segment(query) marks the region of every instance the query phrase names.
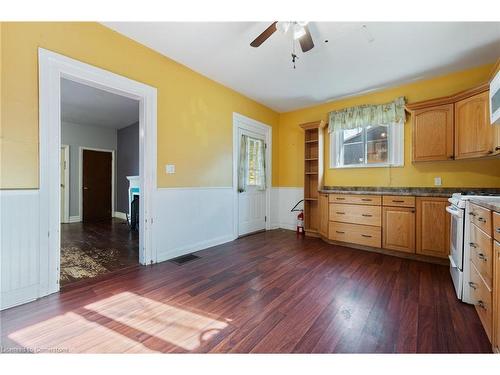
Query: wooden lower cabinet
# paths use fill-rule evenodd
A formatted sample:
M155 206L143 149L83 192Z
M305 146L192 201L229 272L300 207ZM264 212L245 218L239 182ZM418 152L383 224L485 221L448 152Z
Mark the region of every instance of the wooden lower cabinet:
M444 258L448 258L450 243L450 214L445 211L448 204L448 198L434 197L416 197L416 253L423 255Z
M489 339L492 341L492 320L493 316L492 301L492 290L487 286L479 272L473 263L470 266L470 279L469 286L471 293L470 295L479 317Z
M335 222L329 222L329 239L336 241L344 242L377 248L381 248L381 228L374 226Z
M318 198L319 200L319 207L320 215L319 213L320 218L319 223L319 234L327 239L328 237L329 212L329 199L328 194L320 193Z
M383 207L383 238L382 247L386 249L395 250L410 253L415 253L415 208L397 207Z
M493 324L494 330L492 339L493 343L493 347L496 351L500 353L500 242L495 241L494 246L494 258L493 262L494 269L493 274L494 274L493 297Z

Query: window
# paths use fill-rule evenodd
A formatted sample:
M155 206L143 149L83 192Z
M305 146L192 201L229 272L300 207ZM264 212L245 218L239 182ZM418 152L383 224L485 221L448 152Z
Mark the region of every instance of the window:
M335 131L330 135L330 168L336 168L367 167L377 167L400 166L404 165L404 126L400 124L392 125L378 125L359 128Z
M248 164L247 168L247 177L246 186L262 186L264 183L264 160L261 160L264 153L264 142L261 140L249 137L247 139L247 160Z

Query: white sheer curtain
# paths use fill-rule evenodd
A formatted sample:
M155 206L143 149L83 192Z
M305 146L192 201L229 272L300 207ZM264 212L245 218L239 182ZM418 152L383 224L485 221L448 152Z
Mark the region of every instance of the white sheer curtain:
M240 146L238 170L238 191L242 192L246 191L248 186L254 186L259 190L265 190L267 185L266 183L265 144L263 140L243 135L241 135Z
M259 190L266 190L266 176L265 153L265 145L264 141L260 140L256 140L258 146L257 148L256 179L256 185Z
M247 141L248 137L242 134L240 142L239 162L238 169L238 192L242 192L246 191L247 182L248 164L248 156Z

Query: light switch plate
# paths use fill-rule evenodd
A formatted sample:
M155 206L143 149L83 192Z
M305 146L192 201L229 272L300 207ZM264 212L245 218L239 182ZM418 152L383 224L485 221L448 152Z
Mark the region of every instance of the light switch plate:
M442 184L442 182L441 177L435 177L434 180L434 185L437 186L441 186Z
M169 174L174 174L175 172L175 165L171 164L167 164L165 167L166 173Z

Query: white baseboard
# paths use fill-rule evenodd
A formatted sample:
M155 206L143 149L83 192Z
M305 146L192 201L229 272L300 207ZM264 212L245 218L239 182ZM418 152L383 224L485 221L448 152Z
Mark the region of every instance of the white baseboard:
M78 216L70 216L69 219L69 223L72 223L81 222L81 218L78 214Z
M115 211L113 217L125 220L127 220L127 217L126 213L121 212L117 211Z
M168 254L163 254L163 258L159 258L157 262L160 262L177 257L195 252L206 249L216 246L221 245L225 243L233 241L235 239L232 234L228 236L225 236L217 238L210 239L205 241L203 241L174 249Z

